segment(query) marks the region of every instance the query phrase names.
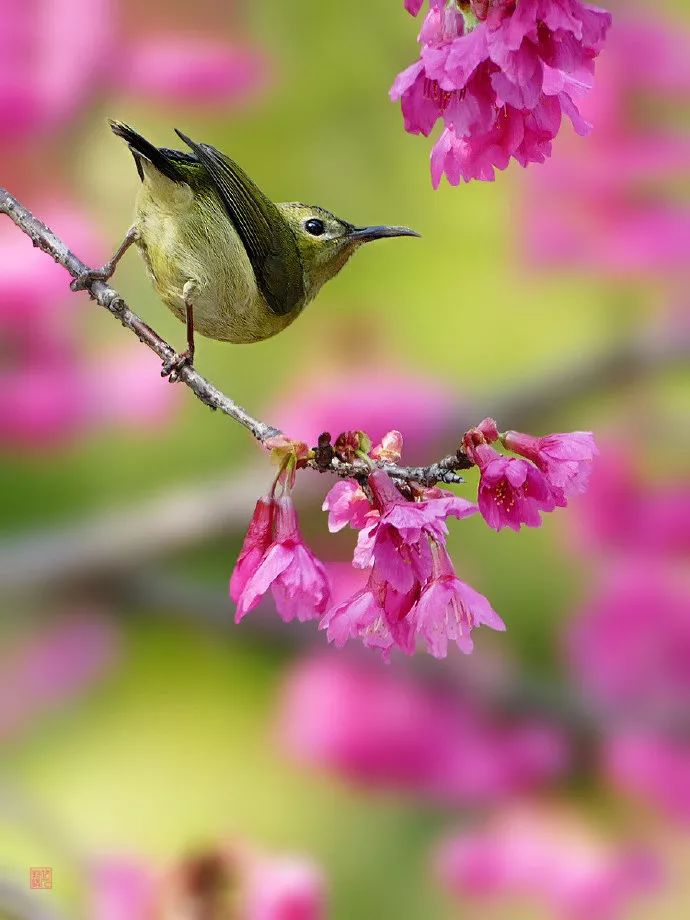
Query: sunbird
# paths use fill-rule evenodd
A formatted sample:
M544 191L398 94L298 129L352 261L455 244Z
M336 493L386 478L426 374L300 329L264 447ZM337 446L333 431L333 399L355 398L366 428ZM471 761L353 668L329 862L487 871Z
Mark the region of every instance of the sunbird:
M187 350L163 366L162 375L175 379L182 367L193 362L195 351L194 332L213 339L235 343L257 342L273 336L292 323L328 280L335 276L361 244L385 237L420 236L408 227L382 225L358 227L322 208L297 202L273 203L234 161L211 145L200 143L175 130L190 152L156 147L129 126L118 121L110 121L111 130L129 146L142 184L136 200L134 223L110 261L99 270L90 271L76 280L75 289L84 288L94 280L108 280L131 243L136 243L159 295L176 317L186 323Z

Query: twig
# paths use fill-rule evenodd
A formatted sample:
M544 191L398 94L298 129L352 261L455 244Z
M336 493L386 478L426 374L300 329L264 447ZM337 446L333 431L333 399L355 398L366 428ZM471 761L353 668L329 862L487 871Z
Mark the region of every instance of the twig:
M46 253L67 270L73 278L78 278L91 269L69 250L68 246L5 189L0 188L0 212L8 215L13 221L32 241L34 245ZM172 360L175 355L174 349L159 335L128 307L117 291L104 282L94 281L87 288L92 298L114 316L165 362ZM281 432L255 419L240 406L224 394L191 367L185 367L179 372L179 377L205 405L223 412L245 427L261 442Z
M0 213L5 213L32 242L61 265L76 279L93 270L72 253L68 246L5 189L0 188ZM179 380L189 387L200 401L214 410L219 410L247 429L261 444L282 433L279 429L255 418L190 366L184 366L177 374ZM102 280L88 282L86 289L92 298L120 321L124 327L131 331L166 364L174 359L175 351L166 341L131 310L116 290ZM389 464L375 464L399 480L412 481L424 486L432 486L441 481L448 483L463 482L454 470L469 468L472 464L461 456L444 459L426 467L405 468ZM330 472L344 478L360 478L368 472L368 467L361 463L343 463L334 458L329 466L317 465L314 461L308 464L321 472Z
M52 592L83 582L95 583L143 568L151 562L223 535L248 519L255 497L265 490L268 481L251 470L213 481L176 488L120 510L94 512L83 520L0 540L0 591L3 597ZM553 377L542 384L532 382L508 397L518 418L534 418L536 414L535 400L544 409L542 394L558 387L562 392L561 408L571 393ZM666 367L688 354L688 346L677 339L670 341L667 353L654 346L653 360L638 349L639 361L628 363L626 377ZM620 351L615 351L608 366L604 357L589 362L591 388L619 383ZM579 371L571 376L577 383L572 392L580 397L586 390L583 374ZM496 407L498 417L503 417L500 400L481 399ZM566 379L572 379L567 367L562 372ZM443 473L443 460L436 473Z
M255 496L267 485L251 471L213 482L181 488L115 512L98 512L82 521L0 541L0 587L3 597L57 590L85 581L94 582L145 567L150 562L225 533L247 519ZM674 329L667 337L655 339L646 334L619 344L607 352L568 364L539 378L511 387L509 391L481 397L481 405L497 418L509 418L515 427L527 426L554 407L598 391L623 385L632 379L686 362L690 351L688 329ZM0 211L4 211L40 246L75 276L88 268L68 251L67 247L4 191L0 189ZM452 481L460 462L453 456L426 468L387 468L393 475L411 473L416 482ZM235 408L221 410L234 417L234 410L249 416L195 372L190 371L192 381L201 380L200 395L193 384L188 384L203 402L210 388ZM162 346L150 346L163 360L169 360L173 350L136 318ZM353 465L340 464L333 472L353 476ZM472 420L465 414L456 421L460 431ZM354 475L361 475L367 467L355 464ZM96 282L95 287L118 295L105 285ZM266 425L264 436L274 434L276 430Z

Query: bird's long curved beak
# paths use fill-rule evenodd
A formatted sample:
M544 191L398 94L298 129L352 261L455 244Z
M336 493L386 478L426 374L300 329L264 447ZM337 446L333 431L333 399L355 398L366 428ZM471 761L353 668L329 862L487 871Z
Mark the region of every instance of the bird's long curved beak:
M367 242L379 239L391 237L401 237L405 236L414 237L420 237L419 233L407 227L379 225L359 228L353 228L349 235L350 239L360 242Z

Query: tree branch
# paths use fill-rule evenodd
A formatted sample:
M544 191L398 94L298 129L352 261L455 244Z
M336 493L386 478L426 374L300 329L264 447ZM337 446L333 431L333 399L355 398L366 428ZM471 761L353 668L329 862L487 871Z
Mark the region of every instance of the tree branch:
M0 589L5 597L59 590L85 582L99 582L145 566L154 560L191 547L224 533L249 517L254 497L265 488L265 481L249 470L216 481L182 487L114 512L96 512L81 521L0 541ZM599 391L623 386L637 378L686 364L690 348L689 329L676 327L663 337L656 339L645 333L616 345L608 351L563 365L533 380L521 381L498 393L481 396L482 413L509 419L514 427L527 427L557 406ZM0 212L7 213L33 241L75 276L88 269L63 243L4 190L0 189ZM455 480L456 457L449 457L426 468L409 468L416 482L451 482ZM233 418L249 416L199 375L190 371L193 390L205 404L221 407L205 399L210 390L228 403L224 410ZM159 345L149 346L165 361L173 354L173 350L129 310L134 330L145 329ZM470 422L471 405L454 423L462 431ZM352 466L342 464L332 470L343 476L353 475ZM93 286L110 293L109 298L118 296L109 286L98 283ZM361 476L367 469L361 461L353 473ZM276 431L267 425L260 435L269 437ZM395 477L398 467L387 467Z
M68 246L5 189L0 188L0 213L5 213L34 244L67 270L75 280L93 270L72 253ZM184 366L177 375L202 403L215 410L219 410L247 429L261 444L282 433L279 429L255 418L190 366ZM115 289L102 280L89 281L85 288L96 302L107 310L132 332L165 363L172 361L176 354L171 345L134 313ZM426 467L409 468L380 463L375 464L398 480L414 482L424 486L434 486L437 482L454 483L463 482L456 470L468 468L473 464L461 455L457 457L448 457ZM327 466L310 460L309 466L322 472L331 472L343 478L361 478L371 471L365 462L344 463L335 458Z

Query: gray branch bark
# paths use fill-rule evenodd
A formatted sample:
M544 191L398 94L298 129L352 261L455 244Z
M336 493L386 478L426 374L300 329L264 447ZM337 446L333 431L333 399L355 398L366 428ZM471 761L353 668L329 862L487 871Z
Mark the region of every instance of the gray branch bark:
M89 581L94 582L137 570L156 560L224 534L246 521L257 496L266 490L266 480L249 470L218 481L177 489L114 512L97 512L79 522L0 540L0 590L4 597L35 594ZM670 333L656 338L643 334L617 345L614 349L584 358L502 392L479 399L485 413L509 421L514 428L526 428L558 407L605 389L609 392L634 380L687 362L690 351L690 329L672 329ZM0 212L7 213L30 238L75 277L88 269L56 236L6 192L0 189ZM184 368L180 376L202 402L220 409L249 429L259 441L275 434L277 430L254 419L195 371ZM131 329L164 360L169 360L174 350L124 305L112 309L118 295L111 287L96 281L93 296ZM415 481L427 484L457 481L460 462L453 455L427 467L403 468L388 465L387 471L399 479L409 475ZM329 471L344 476L364 474L365 464L336 464ZM472 406L453 422L459 431L470 425Z
M94 270L79 259L64 242L5 189L0 188L0 213L6 214L31 240L39 248L67 270L74 280ZM219 410L247 429L261 443L282 433L279 429L253 417L243 408L190 366L184 366L177 375L179 380L185 384L202 403L215 410ZM116 290L103 281L93 280L85 286L93 300L107 310L160 358L164 364L173 360L175 352L171 345L141 319L125 302ZM376 464L398 480L414 481L424 486L431 486L440 481L457 483L463 481L449 465L455 463L455 469L468 468L471 464L464 459L445 458L439 462L426 467L408 468L387 464ZM343 478L360 477L368 473L368 467L361 463L346 464L334 459L329 467L310 465L322 472L331 472Z
M0 188L0 213L6 214L32 241L34 245L39 248L67 270L75 279L92 270L73 253L67 245L5 189ZM121 322L123 326L132 332L164 362L172 360L176 351L136 314L127 305L117 291L108 284L101 281L95 281L86 287L92 298ZM204 404L215 410L219 410L245 427L261 442L281 432L276 429L254 418L240 406L218 389L192 367L186 367L180 371L179 377Z

